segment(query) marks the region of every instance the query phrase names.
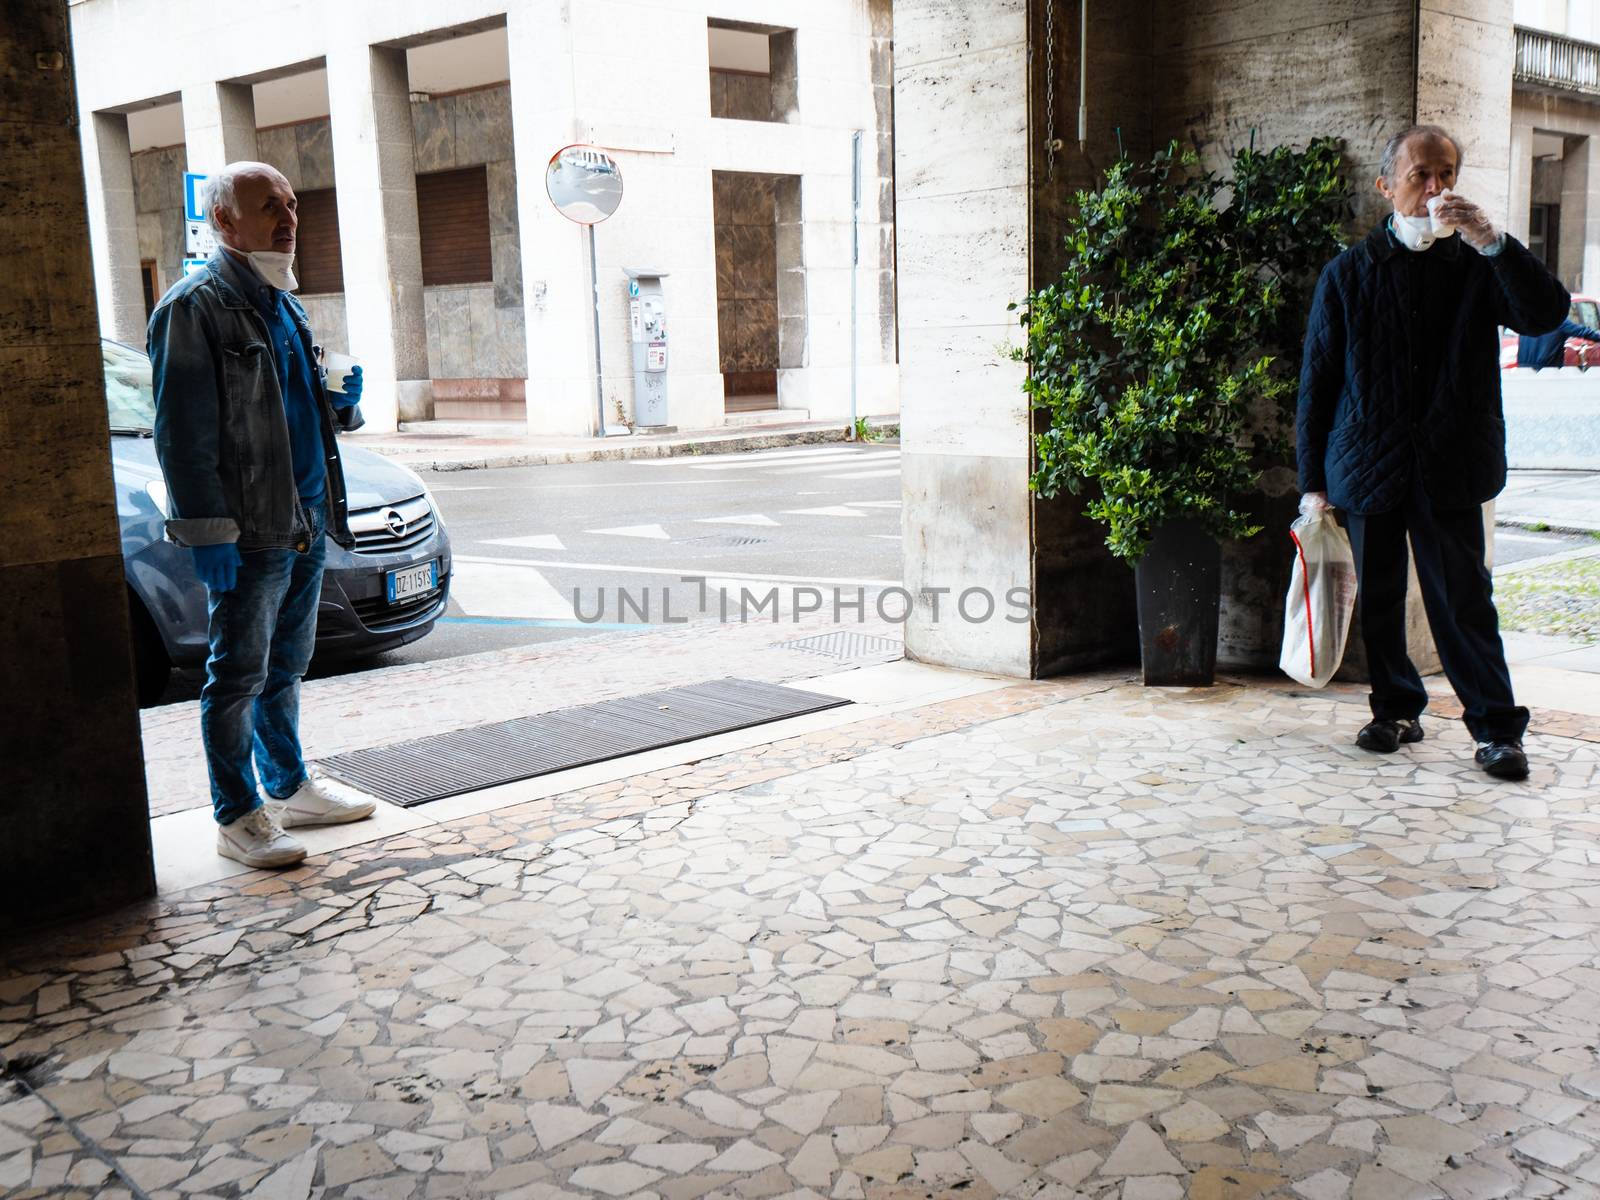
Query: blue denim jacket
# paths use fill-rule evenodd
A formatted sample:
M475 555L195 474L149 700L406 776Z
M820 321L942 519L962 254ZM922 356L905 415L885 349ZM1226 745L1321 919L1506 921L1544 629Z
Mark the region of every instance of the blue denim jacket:
M189 546L236 541L241 549L285 548L307 550L310 526L298 496L283 400L265 322L242 288L240 269L220 248L200 271L173 285L153 312L147 331L156 406L155 447L166 481L172 511L165 527L169 540ZM346 489L328 400L319 383L321 422L327 469L328 532L338 544L351 548ZM292 295L287 297L309 360L314 361L311 332L303 308Z

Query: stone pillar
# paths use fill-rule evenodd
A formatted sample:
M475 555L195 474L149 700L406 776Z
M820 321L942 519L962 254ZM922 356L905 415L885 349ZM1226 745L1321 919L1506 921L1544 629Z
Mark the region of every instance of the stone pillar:
M1462 143L1464 159L1460 190L1485 208L1497 222L1506 222L1512 192L1510 167L1512 116L1512 79L1515 55L1512 0L1479 0L1467 7L1454 0L1420 0L1418 9L1416 121L1445 126Z
M1562 194L1559 240L1560 276L1572 291L1589 292L1600 285L1600 146L1594 136L1580 138L1568 137L1563 161Z
M507 12L507 30L514 153L520 176L517 192L519 250L522 263L528 363L527 420L530 434L594 434L597 422L594 371L593 295L590 288L588 248L583 230L553 210L543 182L547 162L558 149L577 140L569 5L551 0L536 0ZM630 369L625 361L608 364L609 372L623 375ZM617 286L613 279L602 281L602 287Z
M1006 304L1025 295L1029 282L1028 29L1024 0L1000 0L985 6L953 5L936 0L910 0L895 6L895 167L900 319L905 585L914 598L906 628L907 653L912 659L1028 677L1033 667L1031 624L1007 621L1007 594L1031 585L1032 563L1029 476L1029 415L1022 388L1024 369L1004 353L1020 332ZM969 587L985 590L996 600L993 619L969 624L954 612L958 594ZM941 598L922 589L954 588Z
M1509 195L1508 208L1505 218L1505 228L1514 237L1526 244L1529 232L1533 184L1533 144L1534 128L1531 123L1517 123L1512 126L1509 168Z
M328 90L350 353L364 366L363 414L373 432L392 431L399 420L428 419L432 409L428 363L415 178L414 134L405 51L368 45L352 31L329 39Z
M92 113L84 128L83 163L91 243L101 251L93 257L101 331L105 336L136 346L144 346L146 323L142 288L136 208L127 117L121 113Z
M10 747L3 835L0 849L0 929L106 910L155 893L139 724L133 690L128 603L111 475L107 416L65 0L14 7L0 27L0 60L9 65L0 148L0 265L0 374L0 426L8 430L0 477L0 663L4 663L5 735Z
M209 173L230 162L257 160L258 154L253 90L250 85L218 82L183 89L181 94L188 170L195 173Z

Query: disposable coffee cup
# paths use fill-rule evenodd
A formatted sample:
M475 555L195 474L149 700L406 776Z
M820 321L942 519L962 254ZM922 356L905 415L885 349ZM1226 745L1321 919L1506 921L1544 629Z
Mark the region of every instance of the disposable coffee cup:
M352 368L359 366L359 360L348 355L324 349L322 362L326 373L326 389L332 392L345 393L344 377L351 373Z
M1431 231L1435 237L1448 237L1456 232L1455 226L1441 219L1438 212L1439 207L1452 193L1447 191L1429 199L1426 204L1430 220Z

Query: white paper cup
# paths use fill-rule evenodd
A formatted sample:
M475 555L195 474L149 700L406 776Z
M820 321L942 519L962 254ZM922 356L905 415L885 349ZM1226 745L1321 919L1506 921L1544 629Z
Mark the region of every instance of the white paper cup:
M1442 220L1438 214L1438 208L1450 193L1446 193L1430 198L1427 202L1431 231L1436 237L1448 237L1456 232L1455 226Z
M324 349L322 363L326 373L326 388L330 392L344 393L344 377L351 373L352 368L360 365L359 360L348 355Z

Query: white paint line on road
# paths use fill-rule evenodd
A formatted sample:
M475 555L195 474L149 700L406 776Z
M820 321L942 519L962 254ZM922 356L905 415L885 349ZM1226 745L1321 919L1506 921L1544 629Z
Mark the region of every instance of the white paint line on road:
M456 556L457 565L451 587L451 598L467 615L486 617L575 620L575 615L570 600L561 594L538 569L529 564L510 565L504 562L488 562Z
M661 525L657 524L587 530L588 533L609 535L658 540L670 540L670 536Z
M516 548L552 550L566 550L565 546L557 535L533 535L501 539L489 539L480 544L505 546Z
M704 569L648 567L631 564L603 564L546 560L531 560L458 555L454 562L557 568L564 570L598 571L619 574L634 574L670 576L693 579L706 578ZM757 582L807 584L827 586L859 586L880 588L901 587L901 581L857 578L822 578L781 574L752 574L743 577Z
M763 514L746 514L740 515L695 519L695 523L726 524L744 526L777 527L781 524L770 517Z
M829 446L819 448L761 453L703 456L682 455L654 458L629 460L641 465L660 466L689 466L701 469L732 469L777 463L856 455L869 452L845 446Z
M859 480L894 477L901 473L899 466L890 469L857 471L850 473L825 475L824 478L836 480Z
M848 501L849 507L862 508L902 508L902 500L871 500L869 501Z
M863 517L869 514L841 505L837 505L795 510L783 510L785 515L808 515L842 517Z

